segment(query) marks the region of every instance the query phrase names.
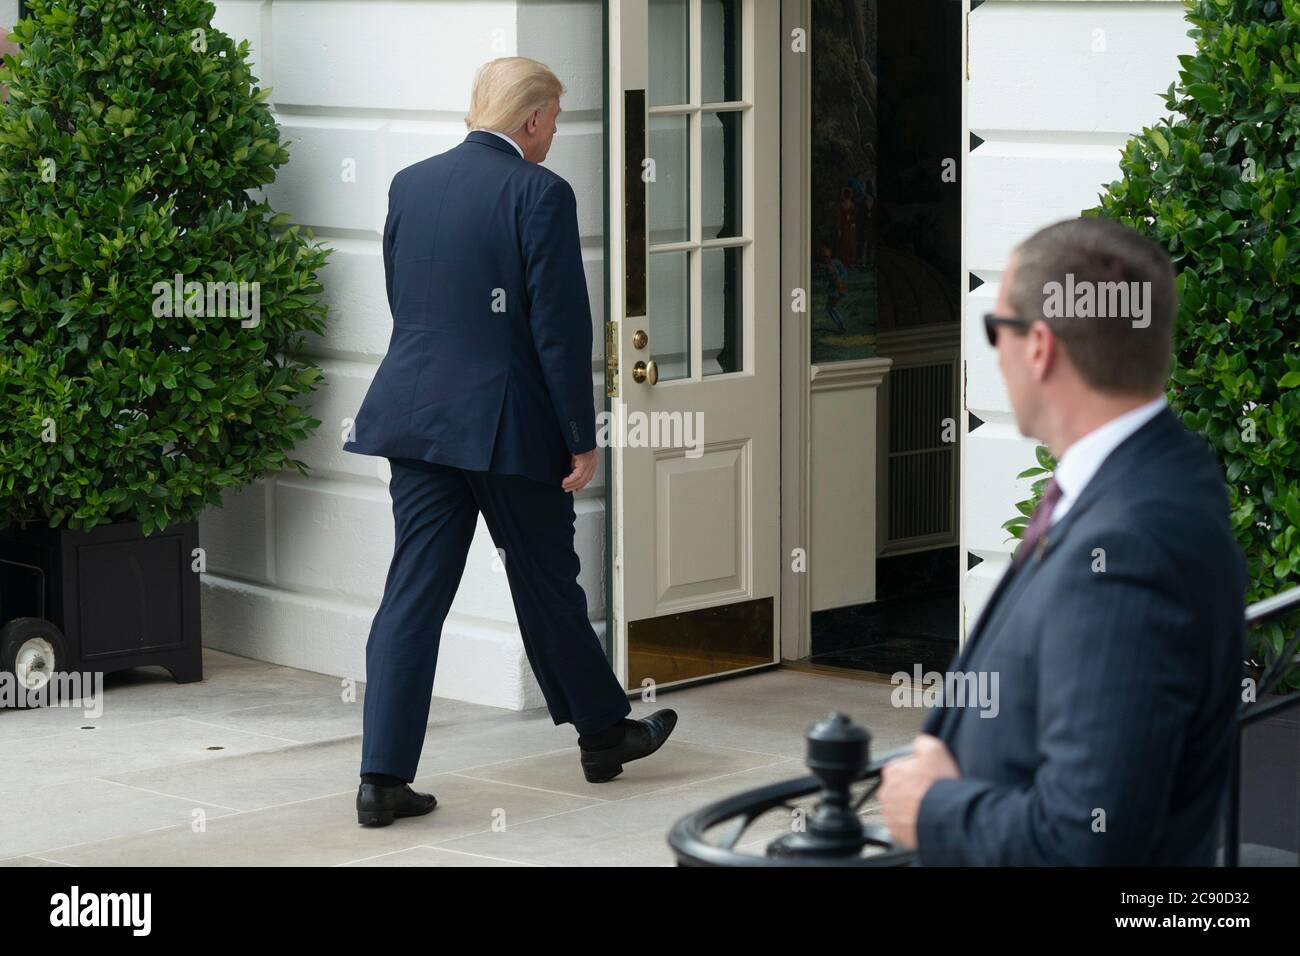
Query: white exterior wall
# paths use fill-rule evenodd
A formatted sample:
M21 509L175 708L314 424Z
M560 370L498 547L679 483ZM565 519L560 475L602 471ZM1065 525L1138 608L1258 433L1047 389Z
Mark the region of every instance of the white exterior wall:
M1027 497L1031 480L1015 481L1015 475L1034 464L1034 441L1020 437L992 350L985 339L981 316L993 309L1002 273L1012 248L1039 228L1096 205L1102 186L1118 178L1120 153L1128 138L1166 114L1160 95L1177 79L1178 55L1194 51L1179 0L1065 1L991 0L969 13L966 126L986 142L967 155L964 170L964 267L986 283L966 296L963 341L966 409L985 423L965 435L962 516L964 551L984 560L965 575L963 589L964 631L971 626L1006 567L1014 543L1000 525L1016 513L1014 503Z
M201 519L201 543L209 556L202 597L205 645L238 654L343 677L364 679L364 651L371 619L380 599L394 542L386 460L342 452L344 421L354 416L386 348L391 330L380 244L389 184L397 170L460 143L474 70L493 56L528 55L549 63L567 87L558 134L546 164L569 180L575 188L593 316L593 386L598 412L602 407L603 312L602 27L600 0L497 2L493 0L218 0L217 27L251 43L255 75L274 91L271 101L292 156L267 194L272 204L335 249L322 277L329 309L327 334L309 348L326 374L310 408L323 426L292 455L310 466L309 478L290 471L233 494ZM541 705L543 700L524 655L505 574L494 569L494 547L482 519L443 637L434 694L514 709ZM596 481L577 498L577 544L591 618L603 638L605 609L604 456ZM355 165L355 181L345 181L345 168Z
M256 73L268 87L293 157L269 192L272 203L336 249L323 276L330 312L327 336L312 347L327 376L311 407L323 428L294 454L312 468L308 479L292 473L260 482L204 515L201 532L210 563L204 579L204 634L208 646L343 677L363 678L365 641L391 555L392 525L381 460L341 452L342 421L353 415L387 344L390 327L379 246L389 180L397 170L460 141L473 70L492 56L522 54L548 62L568 87L558 136L547 164L571 181L577 194L593 314L593 386L598 408L603 335L600 0L218 0L218 27L251 42ZM966 435L962 500L964 551L983 560L963 580L965 626L970 626L1006 566L1012 543L1000 527L1029 486L1013 476L1031 464L1034 442L1020 437L979 317L991 309L1010 248L1037 228L1094 205L1101 186L1115 178L1124 141L1164 112L1158 96L1177 76L1177 55L1193 49L1179 0L988 0L968 16L967 126L986 142L965 158L964 266L986 283L965 298L965 408L986 423ZM508 707L533 707L542 701L522 651L504 574L493 572L491 540L482 524L444 635L435 694ZM605 581L603 460L597 484L578 498L578 546L593 624L603 637ZM356 162L356 182L342 182L343 162Z

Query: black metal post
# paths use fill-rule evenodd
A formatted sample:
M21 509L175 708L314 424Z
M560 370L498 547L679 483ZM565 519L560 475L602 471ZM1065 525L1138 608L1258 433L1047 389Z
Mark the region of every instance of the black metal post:
M867 841L865 829L854 808L850 787L862 775L869 763L870 733L842 713L832 713L809 731L807 737L807 766L822 785L819 801L807 823L806 831L791 833L772 843L766 852L772 857L850 857L859 855Z

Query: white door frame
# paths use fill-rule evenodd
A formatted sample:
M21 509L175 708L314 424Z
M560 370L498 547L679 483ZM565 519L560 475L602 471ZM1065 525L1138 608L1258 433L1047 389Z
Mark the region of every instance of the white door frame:
M781 589L781 659L803 659L811 653L811 595L809 573L794 570L794 554L808 555L811 533L810 490L811 378L811 313L794 313L793 289L802 289L811 298L811 193L810 170L811 142L811 54L808 45L803 53L793 51L794 30L804 30L804 44L810 44L811 0L781 0L782 33L784 40L781 65L781 287L785 296L781 341L781 531L782 566Z
M793 313L793 289L811 290L811 167L811 54L807 45L801 53L792 49L796 30L803 30L805 43L810 43L811 0L780 0L783 43L780 71L780 139L781 149L780 236L780 287L785 296L780 344L781 392L780 540L782 553L779 613L780 658L787 661L806 658L811 652L811 592L809 574L793 571L795 553L808 554L811 531L811 510L808 496L811 485L811 315ZM969 0L962 22L962 142L969 143L967 107ZM968 427L965 394L965 340L961 348L962 447ZM609 635L616 673L626 676L625 649ZM619 136L622 104L610 97L610 137ZM959 636L965 641L965 572L960 575ZM959 494L957 501L961 554L965 554L965 500ZM611 316L621 299L618 276L611 277ZM966 276L966 245L964 230L961 239L961 274ZM612 46L617 26L612 20L606 36L611 42L611 60L617 55ZM965 222L967 195L962 182L962 218ZM613 487L609 488L608 510L614 512ZM620 167L613 165L610 176L621 175ZM966 289L962 289L962 307L965 311Z
M968 100L970 72L969 30L970 0L964 0L964 10L961 19L962 40L961 91L961 143L964 150L958 187L960 191L961 227L959 241L960 306L959 317L961 332L958 351L960 424L958 453L960 470L958 480L956 501L959 551L958 620L957 631L959 648L963 647L967 638L966 587L970 553L967 549L965 495L969 457L966 452L970 418L966 395L967 373L967 328L966 313L969 300L969 274L967 266L966 224L968 220L966 180L970 173L970 133L968 113Z

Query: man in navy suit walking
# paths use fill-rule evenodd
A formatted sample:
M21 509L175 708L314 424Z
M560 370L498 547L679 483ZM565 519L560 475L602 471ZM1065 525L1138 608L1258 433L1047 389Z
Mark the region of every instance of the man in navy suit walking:
M1164 402L1177 306L1173 268L1164 249L1118 222L1085 218L1048 226L1016 249L1001 282L995 312L985 318L1020 431L1045 443L1059 463L1012 561L951 668L952 697L930 713L910 757L885 766L880 796L885 822L898 842L916 849L924 865L1212 865L1226 793L1243 672L1245 565L1232 531L1221 469L1204 440L1189 432ZM993 687L998 700L970 690Z
M542 166L555 133L563 85L545 65L521 56L486 63L475 77L464 142L399 172L392 182L383 240L384 266L393 327L389 348L357 415L346 451L389 458L396 548L369 638L358 821L376 827L433 810L436 798L411 790L426 728L441 629L457 590L480 511L504 562L524 646L554 722L575 724L586 780L603 783L621 773L624 763L654 753L672 732L677 716L667 709L640 720L627 719L631 709L589 621L574 544L574 494L588 484L597 468L592 369L592 320L581 257L574 191L564 179Z

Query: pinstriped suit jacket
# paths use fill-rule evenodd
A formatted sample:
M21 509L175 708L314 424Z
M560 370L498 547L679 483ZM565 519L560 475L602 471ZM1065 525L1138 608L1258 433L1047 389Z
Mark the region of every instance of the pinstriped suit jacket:
M1003 578L951 669L997 677L997 710L945 705L929 713L924 730L944 740L962 770L961 779L937 781L925 795L918 819L918 854L923 865L1213 865L1228 774L1244 655L1245 565L1230 528L1227 497L1218 465L1204 441L1186 430L1167 408L1113 450L1068 512L1046 535L1046 543Z

